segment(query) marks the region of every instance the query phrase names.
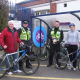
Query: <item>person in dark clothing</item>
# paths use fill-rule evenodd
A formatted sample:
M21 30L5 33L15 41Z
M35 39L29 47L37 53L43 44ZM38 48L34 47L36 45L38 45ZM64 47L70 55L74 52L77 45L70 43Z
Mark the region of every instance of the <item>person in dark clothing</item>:
M48 36L48 37L50 40L50 51L49 62L50 63L46 66L49 67L52 65L53 60L53 56L55 52L60 52L60 43L62 42L63 38L63 32L59 27L59 21L55 21L55 27L50 30Z
M29 45L31 36L31 31L30 31L28 27L27 29L28 23L28 21L26 20L21 21L23 22L23 27L22 27L19 29L18 29L17 33L18 31L19 36L22 41L23 42L25 42L23 43ZM29 64L29 60L27 60L26 62L26 66L27 68L31 68L33 67ZM22 59L19 63L19 69L23 68L22 67ZM26 52L28 55L30 51L29 47L26 47ZM21 52L19 56L23 55L22 54ZM23 50L21 49L19 48L19 50Z

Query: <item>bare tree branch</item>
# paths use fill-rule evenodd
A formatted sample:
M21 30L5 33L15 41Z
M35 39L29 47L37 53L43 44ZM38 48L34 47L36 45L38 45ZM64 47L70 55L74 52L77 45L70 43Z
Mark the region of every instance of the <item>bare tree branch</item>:
M8 17L9 12L8 7L8 3L7 5L8 1L6 0L0 0L0 32L5 28L7 27Z

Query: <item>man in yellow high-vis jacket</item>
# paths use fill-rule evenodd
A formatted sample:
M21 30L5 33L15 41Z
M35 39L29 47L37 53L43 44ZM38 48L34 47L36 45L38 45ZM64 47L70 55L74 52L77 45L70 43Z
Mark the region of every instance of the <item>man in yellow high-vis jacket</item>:
M23 24L23 28L22 26L19 30L18 28L18 33L20 38L23 42L25 44L29 45L29 42L31 38L31 32L27 26L28 26L28 21L27 20L23 20L22 22ZM26 66L27 68L31 68L33 67L29 64L29 60L27 60L26 62ZM20 61L19 64L19 69L23 68L22 67L22 61ZM27 51L27 53L28 55L30 51L29 47L26 47ZM21 54L21 52L19 56L23 55ZM19 48L19 50L23 50L21 49Z
M62 42L63 38L63 32L59 27L60 24L59 21L55 21L55 27L51 29L48 35L48 37L50 40L50 50L49 63L47 66L48 67L50 67L52 64L54 52L60 52L60 43Z

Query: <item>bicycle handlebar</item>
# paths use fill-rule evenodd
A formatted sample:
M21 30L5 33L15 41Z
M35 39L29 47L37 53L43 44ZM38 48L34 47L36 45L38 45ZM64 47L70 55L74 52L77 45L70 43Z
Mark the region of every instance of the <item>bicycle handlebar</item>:
M47 42L45 41L40 42L43 43L47 44ZM48 44L50 44L49 42Z
M5 49L4 48L0 46L0 49L1 51Z
M26 49L24 48L29 47L31 48L33 45L33 43L30 45L24 44L20 44L20 48Z

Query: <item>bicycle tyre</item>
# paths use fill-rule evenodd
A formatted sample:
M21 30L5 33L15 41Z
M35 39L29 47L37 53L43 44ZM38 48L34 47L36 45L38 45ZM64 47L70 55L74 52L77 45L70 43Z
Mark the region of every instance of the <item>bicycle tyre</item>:
M7 73L7 69L8 69L7 65L4 60L3 63L1 59L0 60L0 78L4 77ZM1 62L2 62L2 63L1 64Z
M42 61L47 60L49 56L49 52L46 48L44 53L42 53L44 49L44 47L42 47L38 49L37 54L38 59ZM40 52L41 49L41 54Z
M22 64L22 69L25 74L29 75L33 74L38 70L39 66L39 61L37 57L35 56L28 56L29 62L32 67L32 69L26 67L26 62L27 58L25 58Z
M57 52L59 53L54 54L53 58L53 62L54 66L58 69L62 69L66 68L68 60L68 57L65 57L65 54L61 52Z
M80 72L80 59L78 62L78 68Z

